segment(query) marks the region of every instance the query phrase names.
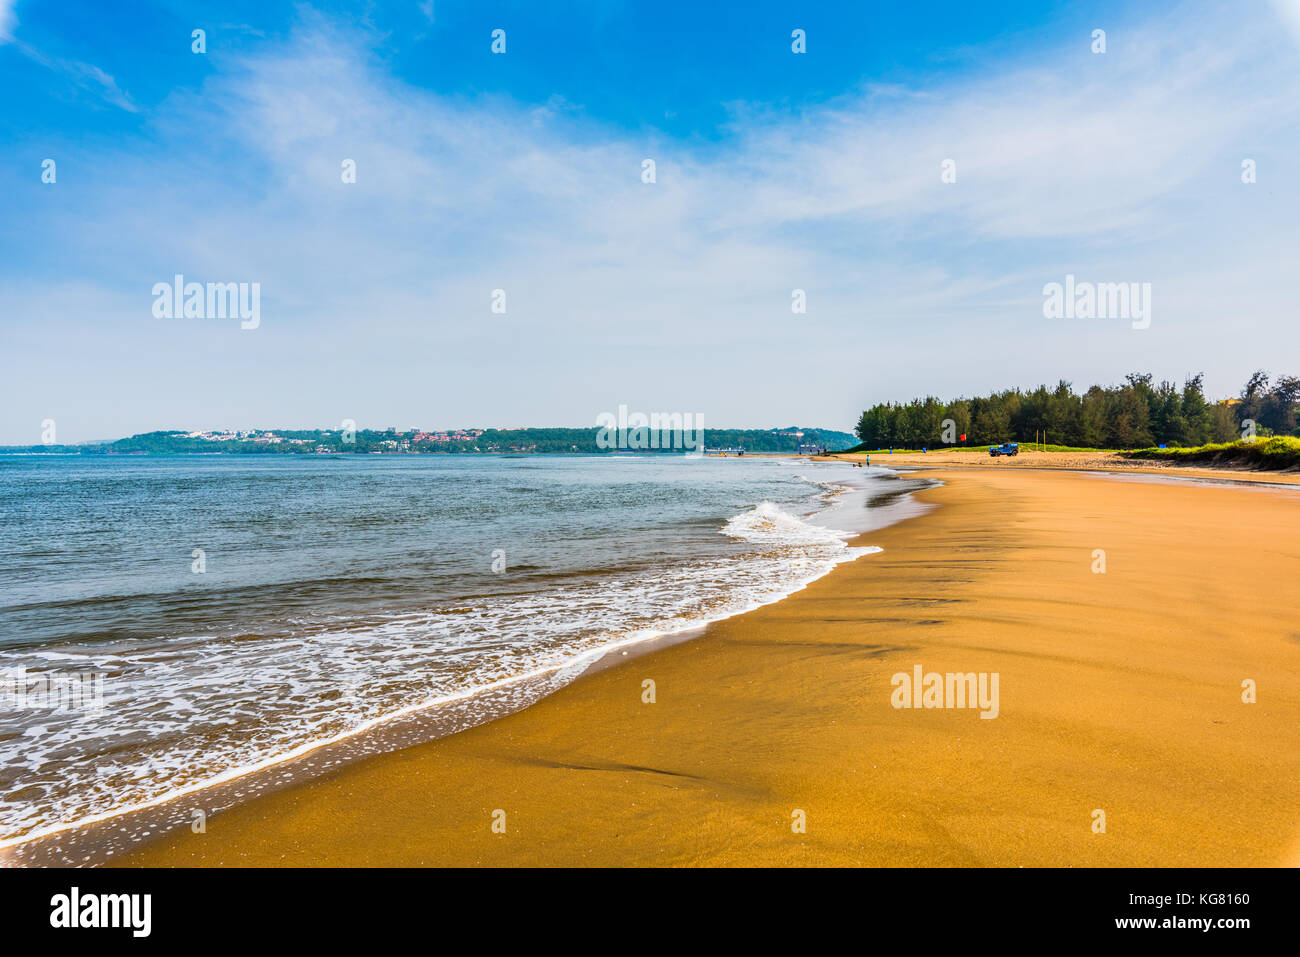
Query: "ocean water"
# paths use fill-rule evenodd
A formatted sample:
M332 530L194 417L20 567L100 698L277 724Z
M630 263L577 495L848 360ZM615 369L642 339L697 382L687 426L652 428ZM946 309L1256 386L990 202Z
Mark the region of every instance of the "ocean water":
M146 804L439 702L468 701L491 688L495 700L541 675L560 685L607 651L690 629L778 599L872 549L848 547L848 534L881 524L872 508L893 473L791 459L697 459L645 456L170 456L148 457L0 456L0 663L14 692L20 672L32 690L42 676L102 674L102 709L51 707L52 702L0 698L0 845Z

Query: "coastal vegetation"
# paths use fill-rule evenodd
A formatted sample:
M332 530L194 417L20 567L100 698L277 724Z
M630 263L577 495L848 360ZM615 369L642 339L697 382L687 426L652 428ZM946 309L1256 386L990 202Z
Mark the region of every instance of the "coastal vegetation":
M1143 449L1156 446L1193 447L1232 442L1252 434L1259 437L1300 435L1297 418L1300 378L1283 374L1271 382L1268 373L1260 371L1251 376L1238 397L1212 402L1204 396L1202 375L1190 376L1180 387L1171 381L1153 382L1152 374L1130 373L1119 386L1093 385L1080 394L1064 379L1054 389L1042 384L1032 392L1012 389L972 398L960 398L946 402L931 396L904 403L879 403L863 412L855 429L861 449L950 447L963 444L977 446L1010 441L1032 443L1037 439L1050 443L1049 448L1090 449Z
M894 447L890 448L871 447L861 444L849 449L843 450L844 453L868 453L875 454L936 452L953 453L965 452L986 455L988 446L981 444L926 446L915 448ZM1041 444L1032 442L1022 446L1023 449L1045 452L1085 453L1109 452L1114 450L1075 447L1051 444Z
M1278 470L1300 467L1300 437L1274 436L1260 439L1208 444L1195 447L1149 448L1123 453L1129 458L1173 461L1180 464L1202 464L1216 466L1234 466Z

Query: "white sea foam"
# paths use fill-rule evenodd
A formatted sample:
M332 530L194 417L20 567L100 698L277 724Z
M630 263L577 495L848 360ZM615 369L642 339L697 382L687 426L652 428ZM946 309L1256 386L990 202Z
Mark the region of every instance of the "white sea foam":
M735 555L681 560L648 573L618 574L548 586L517 594L458 600L455 608L433 607L416 614L278 622L281 632L256 637L200 635L116 644L112 653L41 651L31 657L76 661L78 669L111 671L101 713L45 713L20 736L0 742L0 762L13 776L0 799L0 847L193 792L433 705L518 686L531 679L549 675L552 686L561 686L609 650L691 629L768 604L801 589L839 564L879 549L847 546L845 533L817 526L769 501L733 516L720 531L738 543Z

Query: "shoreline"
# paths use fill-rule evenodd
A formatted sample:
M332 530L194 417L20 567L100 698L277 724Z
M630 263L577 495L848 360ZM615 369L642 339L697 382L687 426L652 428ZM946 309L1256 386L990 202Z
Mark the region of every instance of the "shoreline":
M885 788L871 781L884 762L919 752L931 767L940 748L974 748L981 762L1017 709L1008 709L1012 691L1032 687L1037 705L1050 707L1050 684L1044 697L1042 661L1070 661L1069 649L1051 649L1055 632L1036 617L1028 629L1023 604L1058 599L948 596L944 590L981 584L976 571L995 568L1024 547L999 528L1023 523L1023 505L1050 492L1043 480L1069 483L1068 502L1087 492L1090 507L1132 499L1145 521L1160 498L1178 489L1172 514L1186 522L1188 494L1216 499L1213 510L1248 538L1246 512L1270 515L1283 546L1299 540L1294 498L1287 489L1255 481L1257 494L1157 471L1166 479L1194 481L1106 482L1121 473L963 468L927 469L946 483L913 495L928 507L920 514L850 540L850 545L885 545L869 562L847 562L778 602L706 626L700 637L644 647L626 658L608 652L575 680L517 712L442 737L358 759L252 797L209 817L204 835L193 835L185 817L104 862L114 866L275 865L504 865L714 863L721 865L817 863L1051 865L1086 862L1095 865L1271 865L1300 862L1300 832L1294 811L1272 782L1255 789L1253 831L1231 828L1231 840L1180 841L1166 828L1154 828L1158 837L1117 851L1123 841L1092 841L1088 827L1048 848L1004 845L1005 858L961 849L962 840L911 834L898 820L871 820L884 806L923 820L943 794L943 778L968 778L950 769L936 781L892 774ZM1002 672L1002 716L990 722L947 711L897 711L888 706L887 675L871 666L905 656L900 672L916 660L928 668L968 642L926 642L927 633L944 631L944 611L980 609L965 626L1016 625L1030 648L1000 648L995 627L978 651L1015 664ZM1300 675L1285 643L1300 640L1275 620L1255 624L1270 640L1271 715L1239 711L1256 728L1233 745L1249 759L1224 754L1217 775L1231 767L1245 794L1253 792L1239 766L1275 764L1267 778L1285 780L1300 774L1300 754L1277 727L1293 727L1300 712ZM745 807L808 775L830 779L798 790L801 805L832 802L831 826L841 834L832 844L793 834L770 809L760 834ZM858 722L864 731L848 750L871 746L851 768L813 737L803 742L809 762L785 753L773 780L771 755L754 754L754 766L738 765L732 751L753 752L752 740L806 739L808 709L826 714L822 729ZM1059 737L1089 715L1086 709L1056 715L1057 723L1037 728L1036 746L1014 741L1000 748L1035 766L1056 761L1061 774L1073 774L1074 754L1061 761ZM1150 604L1149 587L1129 598L1095 603L1118 623L1119 635L1108 636L1109 658L1144 633L1125 618ZM1165 645L1127 661L1073 661L1091 681L1099 668L1116 681L1160 669ZM664 707L667 687L659 677L660 702L641 704L641 671L652 676L666 670L671 688L686 688L705 715ZM1289 603L1300 564L1293 545L1271 593L1257 566L1246 575L1259 590ZM751 852L729 849L719 835L698 836L698 825L720 816L745 833ZM823 666L839 657L861 669L871 696L844 692L845 677ZM1001 822L1007 798L1027 785L1003 775L999 791L988 791L990 827ZM1144 742L1155 753L1183 754L1182 733L1166 714L1158 740ZM1154 799L1141 814L1145 827L1182 784L1162 771ZM489 831L490 813L502 804L529 822L498 836ZM760 700L781 696L786 706L758 715L742 689L756 689ZM727 728L739 745L720 750L711 727ZM1204 582L1168 598L1193 603ZM1215 619L1182 613L1194 632ZM659 841L627 840L634 823ZM1033 547L1061 550L1056 531ZM1105 577L1083 576L1082 584L1114 583L1116 570ZM789 700L779 685L796 684L807 693ZM901 597L891 587L903 581L921 594ZM1169 698L1171 676L1164 675L1156 699ZM1260 755L1259 741L1277 740L1276 753ZM698 800L711 787L724 809ZM1035 796L1043 807L1061 799L1050 791ZM852 788L864 783L872 797L864 804ZM1105 781L1122 779L1126 768L1111 767ZM1274 807L1268 823L1260 823L1261 805ZM881 631L880 641L864 642L862 632ZM900 714L913 720L913 730L897 727ZM1215 695L1230 703L1235 689L1219 689ZM976 663L957 661L953 667L983 671ZM987 550L974 565L962 554ZM878 839L888 839L875 855L866 851ZM789 662L781 648L804 649ZM1116 730L1091 728L1084 739ZM428 819L450 809L448 823ZM966 823L983 816L967 806ZM1092 681L1102 699L1114 693ZM487 791L512 797L484 800ZM1228 712L1212 724L1231 724Z
M112 866L117 855L149 846L149 836L192 825L194 809L204 810L204 817L236 808L242 803L303 784L360 761L428 743L527 709L540 699L584 678L661 649L701 636L709 625L639 639L578 656L545 672L515 676L449 700L418 704L409 709L379 717L334 738L312 742L248 767L242 767L143 803L45 829L0 846L0 867L41 866ZM522 705L496 693L506 687L535 684L533 701ZM553 690L545 689L545 676L577 670L577 674Z
M180 827L189 827L195 807L223 811L282 789L302 785L322 775L368 758L427 743L529 708L539 700L589 676L641 656L703 635L712 625L779 602L812 583L805 582L774 601L738 610L688 627L631 638L579 654L553 666L503 679L445 699L416 704L375 718L328 739L308 742L250 766L236 768L138 804L55 825L0 843L0 866L43 866L112 864L115 856L149 843L148 837ZM916 512L907 506L911 493L930 484L895 476L905 488L880 493L852 483L853 475L813 483L838 489L825 506L804 520L830 528L835 523L817 521L832 514L841 498L859 495L884 501L882 526L905 520ZM525 689L525 704L502 693L503 689ZM845 540L850 543L860 536L854 533Z
M1291 618L1300 572L1300 523L1292 491L1180 483L1118 483L1066 472L950 470L918 499L945 506L870 534L883 553L842 565L789 598L708 627L705 635L586 677L514 714L437 741L373 757L213 816L204 835L176 830L115 860L120 865L503 865L1277 866L1300 861L1300 821L1290 784L1300 776L1300 748L1292 734L1300 709L1300 634ZM1002 701L996 721L968 710L899 710L891 707L891 676L920 664L928 670L999 673ZM1242 678L1259 681L1258 703L1240 701ZM1093 549L1106 547L1107 574L1090 573ZM641 701L646 678L656 681L656 703ZM806 813L806 832L792 831L792 813ZM1094 832L1097 810L1106 814L1106 832ZM499 811L506 833L491 830Z

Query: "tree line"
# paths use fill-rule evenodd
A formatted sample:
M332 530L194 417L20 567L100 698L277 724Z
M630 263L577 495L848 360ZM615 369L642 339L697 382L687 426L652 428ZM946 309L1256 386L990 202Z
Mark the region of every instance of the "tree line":
M854 431L865 448L932 448L953 444L981 445L1011 441L1030 442L1045 432L1047 443L1074 447L1134 449L1158 445L1191 446L1241 439L1253 429L1255 435L1300 435L1297 419L1297 403L1300 399L1300 378L1284 375L1273 380L1262 370L1252 375L1236 400L1208 401L1203 392L1203 374L1190 377L1179 387L1172 381L1153 382L1152 374L1130 373L1118 386L1092 386L1080 395L1063 379L1053 390L1043 385L1030 392L1013 389L973 398L959 398L946 403L932 396L905 403L879 403L863 412Z

